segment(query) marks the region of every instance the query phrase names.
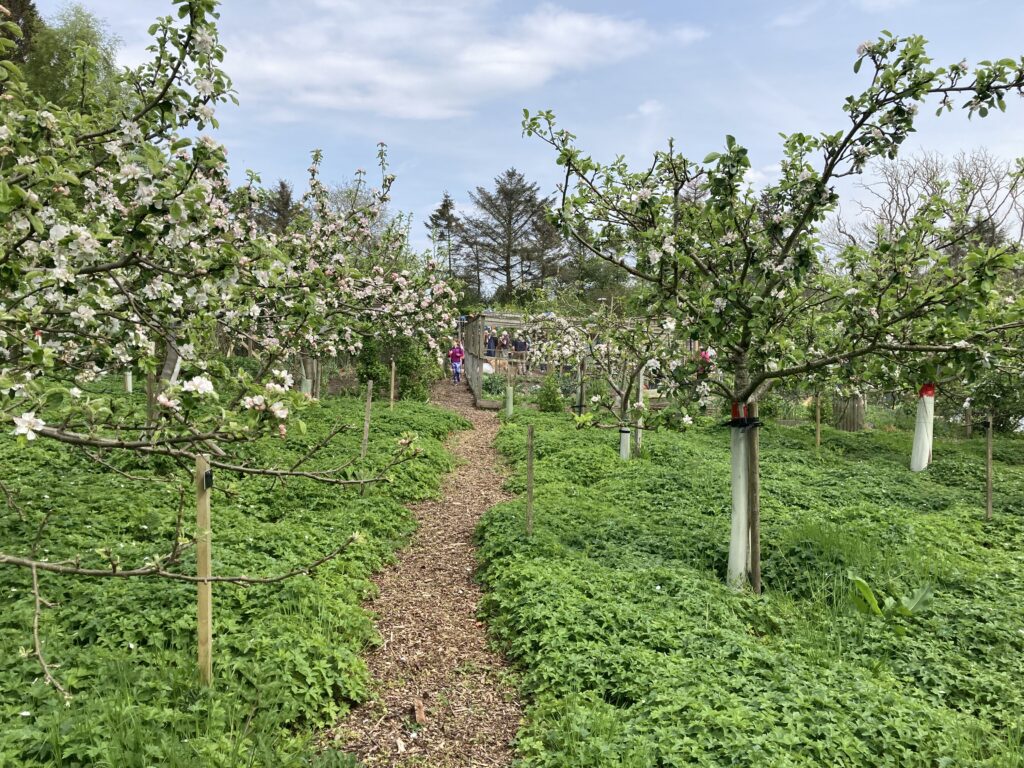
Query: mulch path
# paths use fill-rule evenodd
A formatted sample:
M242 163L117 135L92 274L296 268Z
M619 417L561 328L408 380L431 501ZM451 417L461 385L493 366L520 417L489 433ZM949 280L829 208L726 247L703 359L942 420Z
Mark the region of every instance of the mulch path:
M367 657L376 685L377 698L359 707L327 734L325 739L356 755L367 766L428 766L435 768L510 766L513 757L512 744L523 713L505 661L488 648L485 626L476 618L481 591L473 578L476 566L472 534L483 511L510 497L502 488L498 454L492 445L499 425L495 414L474 410L470 394L464 387L441 381L433 391L432 402L456 412L472 422L474 429L453 435L448 446L458 460L457 469L444 480L441 499L412 506L420 525L409 547L400 553L398 562L375 577L380 593L367 606L378 615L377 627L383 643Z

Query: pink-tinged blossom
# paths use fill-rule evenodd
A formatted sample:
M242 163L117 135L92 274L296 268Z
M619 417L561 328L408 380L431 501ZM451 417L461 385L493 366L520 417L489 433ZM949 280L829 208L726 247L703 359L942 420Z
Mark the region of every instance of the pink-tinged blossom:
M164 393L157 394L157 403L163 408L176 411L180 410L180 401L177 399L172 399Z

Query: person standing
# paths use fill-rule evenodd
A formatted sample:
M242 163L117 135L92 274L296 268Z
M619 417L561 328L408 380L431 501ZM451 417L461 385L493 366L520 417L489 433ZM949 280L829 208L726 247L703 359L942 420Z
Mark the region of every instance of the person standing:
M453 384L457 384L461 382L461 377L462 365L465 354L460 342L456 340L453 347L449 350L448 357L451 363L452 370Z

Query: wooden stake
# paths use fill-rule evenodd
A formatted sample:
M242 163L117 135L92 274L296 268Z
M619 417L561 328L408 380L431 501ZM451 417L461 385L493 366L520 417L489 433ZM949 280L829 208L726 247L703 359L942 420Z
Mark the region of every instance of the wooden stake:
M505 392L506 398L505 409L507 417L512 417L514 412L514 396L513 389L514 385L512 382L511 377L507 380Z
M373 381L369 380L367 383L367 390L364 417L363 433L360 454L361 458L365 458L367 454L370 428L372 399Z
M534 425L530 423L527 427L526 461L526 535L531 538L533 531L533 502L534 480Z
M196 483L197 523L196 546L197 577L211 577L211 540L212 536L210 514L210 489L212 485L212 475L209 463L209 455L199 453L196 457L195 479ZM208 687L212 682L212 583L207 581L197 583L198 602L197 611L198 645L198 661L200 682Z
M815 445L816 449L820 449L821 441L821 395L819 391L818 393L815 393Z
M638 421L635 432L635 449L638 456L642 446L642 440L644 421L642 414L638 419ZM639 373L637 386L638 392L637 402L642 405L644 401L643 393L644 391L644 370L642 367Z
M390 397L389 408L393 410L396 394L396 364L394 359L392 356L390 367Z
M752 587L755 594L761 594L760 520L759 443L759 428L751 425L748 429L748 477L747 481L748 499L748 520L750 540L749 552L750 564L750 578ZM756 420L758 412L757 402L753 402L748 404L748 415Z
M416 723L422 726L427 724L427 718L425 710L425 706L422 698L418 697L414 697L414 715Z
M579 365L579 381L578 404L578 415L582 416L584 407L585 389L585 360L581 358Z
M154 373L147 373L146 382L146 422L147 426L154 424L155 415L156 399L157 392L156 377Z
M133 374L132 370L126 371L124 376L125 386L125 390L127 394L133 394Z
M988 416L986 442L986 519L991 520L993 511L993 414L990 410Z

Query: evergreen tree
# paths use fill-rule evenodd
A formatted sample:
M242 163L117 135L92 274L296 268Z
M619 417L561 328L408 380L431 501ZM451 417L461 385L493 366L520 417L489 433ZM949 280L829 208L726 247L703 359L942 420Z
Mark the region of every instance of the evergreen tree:
M33 35L40 29L45 26L40 16L33 0L4 0L3 5L9 12L8 20L18 25L21 30L23 37L17 41L17 47L11 58L18 64L24 64L31 45Z
M469 195L477 211L464 218L460 237L462 257L471 259L484 277L496 284L495 297L500 300L521 301L533 290L542 286L545 278L556 274L564 256L564 241L545 217L551 198L540 198L537 184L527 181L521 173L513 168L496 177L494 191L478 187ZM463 268L471 265L463 260Z
M435 254L442 251L447 262L449 274L454 274L454 250L458 242L461 221L455 213L455 204L449 193L445 191L441 202L437 209L428 217L425 226L430 234L435 248Z
M301 211L301 207L295 198L292 186L285 180L281 179L271 190L257 215L257 219L265 231L281 235L285 233L292 222Z

